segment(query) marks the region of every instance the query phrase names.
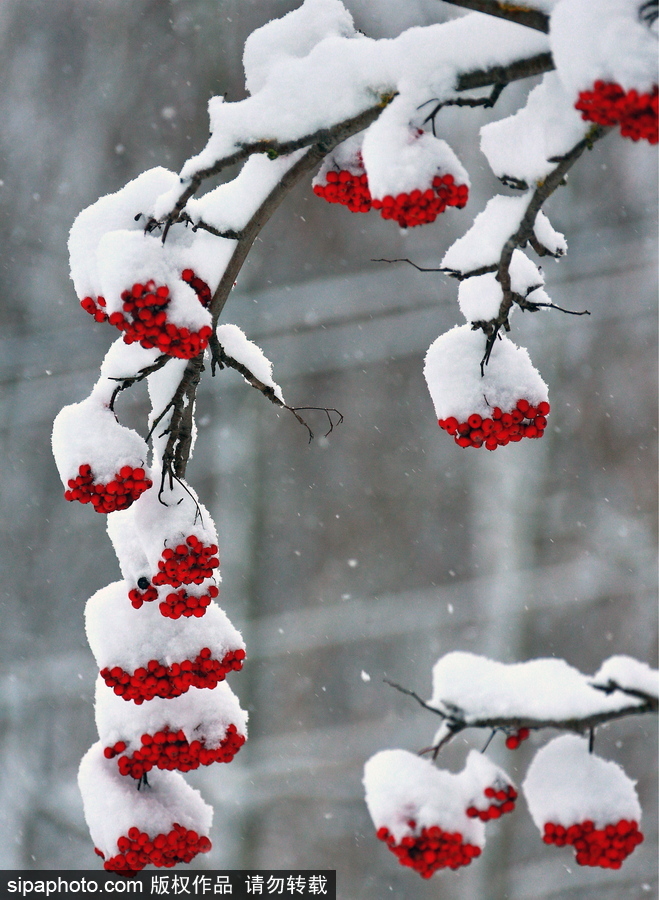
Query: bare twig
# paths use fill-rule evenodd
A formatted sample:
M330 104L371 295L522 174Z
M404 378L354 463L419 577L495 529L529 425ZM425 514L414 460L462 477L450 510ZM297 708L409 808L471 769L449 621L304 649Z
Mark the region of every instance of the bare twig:
M307 429L309 436L309 441L313 440L314 435L309 425L299 414L299 410L321 410L326 413L329 421L330 427L325 437L333 431L334 427L343 421L343 415L337 410L333 408L317 407L292 407L278 397L273 386L264 383L244 364L227 354L214 333L210 339L212 375L215 375L216 368L222 369L226 366L239 372L248 383L262 394L274 404L292 413L299 423ZM335 424L330 413L336 413L339 418Z
M140 370L136 374L131 376L117 377L110 376L108 380L119 382L113 393L108 407L114 412L114 405L116 398L120 392L143 380L164 366L171 358L169 355L163 354L156 359L154 363Z
M507 20L545 33L549 33L549 17L542 11L523 8L512 3L500 2L496 0L444 0L452 5L487 14Z
M194 406L197 388L203 369L203 353L189 361L175 393L163 412L159 416L157 421L161 421L166 412L172 410L170 421L162 436L169 435L162 459L162 478L159 499L164 488L165 479L169 478L171 490L174 480L183 481L191 450L193 433Z
M494 85L492 92L489 96L480 98L462 97L448 99L444 101L440 101L436 99L427 101L418 108L433 102L436 104L434 108L424 120L422 124L431 123L433 135L436 135L435 120L437 115L441 109L447 106L469 107L473 108L478 107L488 109L493 107L506 86L506 84L500 83Z

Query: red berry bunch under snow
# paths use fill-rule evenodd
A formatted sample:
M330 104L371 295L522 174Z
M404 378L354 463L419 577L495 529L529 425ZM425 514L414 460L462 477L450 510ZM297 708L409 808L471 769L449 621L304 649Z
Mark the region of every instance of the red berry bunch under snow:
M218 548L216 544L206 545L193 534L185 538L185 543L178 544L175 549L167 548L162 552L162 556L158 563L158 572L153 576L152 581L154 585L170 585L174 587L179 587L184 584L200 584L206 579L213 576L213 571L219 567Z
M551 741L537 753L528 771L523 788L532 817L546 844L575 847L577 864L617 869L644 839L638 827L641 811L634 784L617 763L605 760L588 750L588 741L572 735L565 735Z
M141 494L152 486L152 481L147 477L144 468L140 467L134 468L128 465L122 467L113 479L104 484L96 481L91 465L83 464L79 466L79 474L74 478L68 480L68 488L63 495L67 501L78 501L84 504L91 503L97 513L109 513L128 508Z
M371 196L368 184L368 179L365 171L353 173L345 168L340 170L330 170L325 174L326 183L316 182L313 186L314 194L331 203L335 203L347 206L353 212L369 212L372 207Z
M147 586L140 590L140 586L138 583L138 586L128 591L128 596L134 609L140 609L144 603L155 601L158 597L158 590L152 585L147 583Z
M464 842L462 833L444 831L438 826L424 827L417 831L415 820L408 820L408 826L416 833L402 837L399 843L384 825L377 830L378 839L384 841L402 865L412 868L424 878L429 878L438 870L444 868L456 869L470 864L472 860L480 855L481 851L480 847Z
M189 593L183 588L167 595L165 599L159 605L159 610L163 616L176 620L182 616L188 618L192 616L199 617L203 616L207 608L219 594L219 590L215 584L210 584L205 592L200 595Z
M498 783L492 786L489 786L483 790L483 795L489 803L485 807L480 807L474 804L470 805L466 811L467 816L471 818L478 818L484 822L498 818L502 815L514 811L515 807L515 802L518 795L516 789L510 784Z
M569 845L574 847L576 852L576 862L580 865L616 869L620 868L625 858L631 854L637 845L643 842L644 837L638 828L638 822L623 819L597 829L591 819L565 827L549 821L544 826L543 841L547 844L553 844L559 847Z
M409 192L401 192L395 195L387 194L380 199L372 199L366 173L355 174L346 169L339 171L331 170L326 173L326 183L316 183L313 188L315 194L331 203L338 203L346 206L353 212L368 212L372 208L378 210L384 220L395 220L403 228L432 223L449 206L464 208L468 199L468 185L456 183L452 174L437 175L433 178L431 186L424 190L416 189Z
M505 745L508 749L513 750L517 749L521 744L521 743L529 738L530 734L530 729L523 727L517 730L513 733L508 735L505 741Z
M467 203L469 190L467 184L457 184L453 175L447 174L433 176L432 185L424 190L415 189L410 192L402 192L393 196L388 194L383 197L372 201L373 208L379 210L382 218L396 220L401 228L406 228L431 223L450 206L462 209Z
M523 438L539 438L543 436L547 423L547 416L550 411L550 404L542 400L537 407L533 406L525 399L520 399L512 410L504 413L500 408L494 407L491 416L483 417L478 413L472 413L465 422L460 422L453 416L446 419L438 419L438 425L454 437L455 443L462 447L473 447L478 448L484 446L489 450L494 450L511 442L518 442Z
M81 300L81 306L98 321L107 321L123 332L125 343L129 344L137 342L146 349L156 348L163 353L178 358L191 359L207 346L212 330L210 326L204 325L196 332L168 321L167 310L170 300L170 288L166 285L157 286L153 280L145 283L134 283L130 289L121 292L122 311L105 312L106 302L102 296L95 300L88 296ZM186 269L181 276L195 291L203 307L208 305L211 295L209 286L195 275L192 270Z
M125 741L118 741L113 746L104 748L104 755L109 759L119 756L117 762L120 774L139 779L154 768L186 772L197 768L201 765L207 766L217 762L230 762L245 742L245 735L239 734L235 724L229 724L225 737L216 748L208 748L203 740L188 741L182 729L176 732L165 729L156 732L152 735L145 733L141 738L141 746L130 755L125 754L126 746Z
M150 836L146 831L141 831L136 827L130 828L127 834L118 838L117 843L119 853L107 859L101 850L95 847L95 851L104 861L104 870L128 875L140 871L147 865L170 868L179 863L189 863L197 854L210 852L212 846L208 837L201 836L195 831L174 823L171 831Z
M654 86L651 92L641 93L633 89L625 91L619 84L597 80L591 90L581 91L575 106L581 113L584 120L591 121L603 126L620 126L621 135L636 141L643 139L654 145L659 141L659 95L658 86Z
M101 668L100 674L106 685L125 700L131 700L138 705L155 697L168 698L177 697L185 693L192 687L213 689L219 682L224 680L229 672L241 670L246 654L243 648L228 651L221 660L213 659L209 648L204 647L194 659L187 659L167 665L156 659L150 660L145 667L139 667L131 673L118 666Z

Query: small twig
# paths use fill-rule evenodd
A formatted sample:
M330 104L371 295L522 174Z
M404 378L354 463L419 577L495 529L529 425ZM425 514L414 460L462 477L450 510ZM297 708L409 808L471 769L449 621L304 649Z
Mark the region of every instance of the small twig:
M520 24L545 33L549 33L549 16L538 10L522 8L512 3L502 2L495 0L444 0L453 5L502 18L515 23Z
M523 311L529 311L533 312L537 311L541 308L551 308L566 314L578 316L591 315L590 311L586 310L579 311L569 310L550 302L540 302L530 301L522 297L522 300L517 303Z
M441 267L437 268L425 268L418 265L407 258L397 258L393 259L381 258L371 259L372 262L383 262L390 263L405 262L411 265L420 272L437 272L450 274L452 271Z
M428 116L422 122L423 125L430 121L433 135L436 136L435 120L437 115L444 107L449 106L468 107L472 108L481 107L487 109L492 108L496 103L507 84L508 83L496 83L493 88L489 96L480 98L464 97L457 97L441 101L436 98L426 101L417 108L420 109L429 103L436 102L435 106Z
M329 423L329 429L324 435L324 437L328 437L332 432L334 428L343 423L344 417L337 408L332 408L309 406L303 407L285 407L294 412L299 410L320 411L324 412L327 416ZM339 417L336 423L332 420L331 413L334 413Z
M449 718L446 714L436 708L429 705L417 694L413 691L402 686L384 677L383 681L405 695L413 697L421 706L437 715L445 719Z
M212 374L215 375L216 368L222 369L226 366L239 372L250 385L261 393L275 405L292 413L298 422L307 429L309 436L309 443L314 439L314 434L307 422L299 414L299 410L321 410L325 412L328 418L330 426L325 436L326 437L332 432L335 426L330 413L335 412L339 418L335 425L341 424L344 416L335 408L316 407L312 406L292 407L278 397L273 386L264 383L246 366L226 353L215 333L210 338L209 344L211 351L211 364Z
M108 407L114 412L114 403L119 393L137 383L162 368L172 357L163 354L157 358L153 364L140 370L135 375L131 376L117 377L109 376L108 380L120 382L115 389L113 393Z
M486 742L481 751L481 753L485 753L490 744L494 737L497 732L497 729L492 729L486 741Z
M659 18L659 4L658 0L647 0L647 2L643 3L639 9L639 18L649 26L653 25L655 21Z

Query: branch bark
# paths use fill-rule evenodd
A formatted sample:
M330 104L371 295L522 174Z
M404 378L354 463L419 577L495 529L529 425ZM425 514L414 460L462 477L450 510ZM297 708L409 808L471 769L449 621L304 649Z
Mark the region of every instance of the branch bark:
M481 717L477 716L470 716L468 712L447 704L443 710L426 702L414 692L385 678L386 683L402 693L415 699L422 707L439 716L444 720L439 741L432 749L437 754L441 748L460 732L468 728L480 728L512 732L525 728L532 730L550 728L582 734L590 731L598 726L628 716L659 712L659 701L657 697L634 689L628 689L613 682L602 685L591 683L592 687L608 695L618 691L625 697L634 698L630 702L622 701L618 708L600 710L585 716L577 716L564 719L533 717L521 715Z
M444 0L449 4L501 18L545 33L549 33L549 16L538 10L523 8L512 3L500 2L496 0Z

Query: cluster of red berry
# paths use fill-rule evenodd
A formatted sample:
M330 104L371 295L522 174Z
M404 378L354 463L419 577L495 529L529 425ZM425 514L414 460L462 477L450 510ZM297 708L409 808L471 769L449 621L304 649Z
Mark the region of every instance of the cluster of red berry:
M532 406L526 399L520 399L513 410L504 413L498 406L494 408L491 417L484 418L477 412L468 417L467 421L461 423L453 416L438 420L439 426L453 436L456 443L461 447L479 447L484 446L489 450L494 450L511 442L517 442L524 438L539 438L543 436L547 423L547 416L550 411L550 404L542 400L537 406Z
M372 206L372 201L366 173L354 174L344 169L339 171L332 170L327 173L325 185L317 184L313 187L314 193L328 202L347 206L353 212L369 212Z
M515 808L515 801L518 795L513 785L497 786L486 787L483 792L485 797L491 801L489 805L486 809L480 809L473 805L467 808L466 813L469 818L478 818L484 822L499 818L501 815L512 812Z
M423 828L416 834L403 837L398 845L387 828L383 826L376 831L378 839L385 842L398 859L400 864L412 868L425 878L430 878L437 870L448 867L454 870L470 864L472 860L480 855L481 851L479 847L468 843L463 843L463 835L459 832L446 832L436 825L428 828ZM416 830L415 820L409 820L408 825L411 829Z
M97 513L109 513L128 508L141 494L152 486L152 481L146 477L145 471L142 467L123 466L113 479L106 484L94 482L94 474L92 468L89 464L83 464L79 466L79 474L74 478L68 480L68 488L63 495L67 501L78 501L84 504L91 503Z
M505 745L508 749L513 750L517 749L521 743L529 738L530 734L530 729L523 727L506 737Z
M209 285L196 275L193 270L188 268L181 273L181 279L192 287L196 294L200 302L205 308L209 308L212 298L212 294Z
M156 732L153 736L147 733L141 736L142 746L131 755L120 755L118 761L119 774L139 779L153 768L186 772L197 768L201 765L207 766L217 762L230 762L246 740L244 735L239 734L235 725L229 724L225 737L217 748L207 749L203 741L195 740L189 743L183 731L174 732L167 729ZM104 752L106 758L111 759L127 750L125 742L119 741L112 747L105 747Z
M432 186L424 190L417 189L408 193L402 192L395 196L387 195L380 199L372 199L366 174L354 174L347 170L328 171L326 185L316 184L313 189L315 194L331 203L337 203L347 206L352 212L367 212L372 208L380 211L382 218L395 220L402 228L431 223L449 206L464 207L468 199L468 189L466 185L457 185L453 176L449 174L433 177Z
M128 592L128 596L134 609L139 609L146 602L152 602L158 598L158 593L156 589L153 585L150 585L142 591L137 587L132 589Z
M121 294L123 312L106 313L106 300L100 296L95 300L90 295L81 300L81 306L99 322L107 321L124 333L124 341L128 344L138 342L146 349L157 348L163 353L177 358L191 359L207 346L212 330L210 326L203 326L196 332L184 327L180 328L168 320L166 309L170 301L170 288L166 285L156 286L155 282L149 280L146 284L137 283ZM187 268L182 276L194 289L202 305L207 306L211 297L210 287Z
M158 563L158 571L152 579L154 585L170 585L174 587L179 587L184 584L200 584L206 579L212 576L214 570L219 566L218 551L217 544L205 545L195 535L191 535L186 538L186 543L178 545L175 549L167 548L163 551L162 556Z
M141 870L148 864L170 868L181 862L188 863L199 853L205 853L211 850L211 842L207 837L201 836L193 830L189 830L176 823L168 834L161 833L152 838L145 832L140 831L137 827L130 828L127 836L121 836L116 842L120 852L104 862L104 870L128 875ZM104 860L104 854L96 847L95 852Z
M456 184L453 175L447 174L443 176L434 176L431 187L423 191L417 189L407 193L401 193L395 196L387 195L380 200L372 200L373 208L379 209L382 218L395 220L403 228L432 223L449 206L463 209L468 199L468 186Z
M620 868L625 858L632 853L636 846L644 841L643 834L639 831L637 822L623 819L616 824L610 824L601 829L596 829L593 822L589 820L566 827L550 822L544 825L543 842L561 847L567 845L575 846L576 854L576 862L580 865L616 869Z
M624 91L620 84L600 81L594 83L593 90L581 92L574 107L582 112L582 119L606 126L620 125L621 135L636 141L643 139L654 145L659 141L659 98L658 87L655 85L651 93L640 93L635 90Z
M185 660L180 663L175 662L167 666L154 659L149 661L146 667L138 667L132 675L119 666L106 667L99 672L106 685L125 700L134 702L138 705L155 697L168 698L178 697L192 687L212 689L232 671L238 671L242 668L246 653L242 648L227 652L221 661L211 658L211 649L203 648L194 660Z
M170 593L159 605L160 612L165 617L176 619L182 617L202 617L210 603L220 594L216 584L211 584L208 588L206 593L200 596L189 594L183 587L176 592Z

